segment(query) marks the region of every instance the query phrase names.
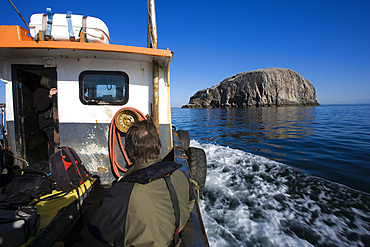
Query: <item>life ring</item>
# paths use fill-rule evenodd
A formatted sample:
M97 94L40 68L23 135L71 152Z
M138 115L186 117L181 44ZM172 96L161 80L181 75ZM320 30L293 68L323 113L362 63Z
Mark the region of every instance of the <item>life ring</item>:
M146 119L145 115L142 112L135 108L129 107L124 107L117 112L112 119L110 126L109 137L108 143L110 160L112 165L113 172L117 178L121 177L119 170L123 172L127 172L127 169L120 166L117 161L115 153L115 138L117 135L117 138L121 151L128 166L132 164L131 163L125 151L123 146L121 137L121 133L127 133L128 129L133 123L137 121L141 121Z

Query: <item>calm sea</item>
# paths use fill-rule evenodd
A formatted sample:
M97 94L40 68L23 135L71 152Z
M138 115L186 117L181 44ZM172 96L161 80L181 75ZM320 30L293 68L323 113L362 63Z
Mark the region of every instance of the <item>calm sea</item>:
M207 232L212 246L370 246L370 168L370 105L326 105L317 107L290 107L234 109L172 109L172 120L177 129L189 130L192 141L191 145L203 148L207 156L207 181L201 204Z

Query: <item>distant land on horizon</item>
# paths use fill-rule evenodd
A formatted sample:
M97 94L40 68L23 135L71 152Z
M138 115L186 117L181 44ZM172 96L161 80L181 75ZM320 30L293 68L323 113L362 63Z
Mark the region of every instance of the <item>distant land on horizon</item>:
M338 104L334 103L325 103L321 104L321 103L318 105L316 106L369 106L370 104L370 103L336 103ZM170 108L173 109L190 109L192 108L187 108L180 106L174 106ZM210 109L218 109L216 108L207 108ZM285 107L289 107L291 106L287 106ZM228 108L226 109L230 109L232 108Z
M188 104L182 106L182 108L231 108L254 107L287 106L316 106L320 105L317 99L316 91L312 83L291 69L279 68L269 68L240 73L225 79L217 85L209 88L200 90L191 97Z

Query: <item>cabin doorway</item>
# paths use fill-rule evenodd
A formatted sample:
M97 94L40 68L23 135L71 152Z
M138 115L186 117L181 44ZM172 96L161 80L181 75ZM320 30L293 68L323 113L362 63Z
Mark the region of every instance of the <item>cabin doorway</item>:
M12 65L12 71L14 118L15 136L16 141L15 145L17 154L31 165L44 161L48 161L48 140L45 134L40 129L38 123L39 114L35 112L34 93L40 86L40 81L43 76L50 76L51 80L51 87L57 87L56 74L56 68L46 68L42 65ZM55 132L58 132L57 97L53 96L53 100L54 124ZM57 138L58 140L59 135L54 134Z

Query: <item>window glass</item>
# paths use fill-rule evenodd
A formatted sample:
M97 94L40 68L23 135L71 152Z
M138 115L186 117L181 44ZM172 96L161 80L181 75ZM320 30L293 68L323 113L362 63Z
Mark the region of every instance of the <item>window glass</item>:
M87 104L105 104L122 105L127 103L128 99L128 78L127 74L123 72L113 71L85 71L80 74L79 80L80 86L80 99L82 103Z

